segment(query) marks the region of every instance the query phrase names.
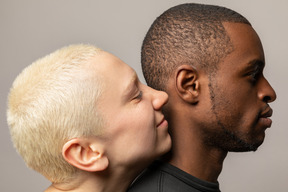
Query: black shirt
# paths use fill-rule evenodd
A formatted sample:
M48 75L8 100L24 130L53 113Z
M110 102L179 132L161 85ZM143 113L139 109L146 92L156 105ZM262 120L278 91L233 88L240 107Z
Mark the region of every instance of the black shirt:
M201 180L189 174L170 164L161 162L160 161L156 161L140 175L128 190L128 192L220 192L219 185L218 183L213 183Z

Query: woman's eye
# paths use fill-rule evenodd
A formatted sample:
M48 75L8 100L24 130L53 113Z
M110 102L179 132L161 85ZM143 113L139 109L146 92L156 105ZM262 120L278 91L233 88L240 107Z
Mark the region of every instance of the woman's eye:
M141 90L139 93L134 99L141 99L142 98L143 92Z

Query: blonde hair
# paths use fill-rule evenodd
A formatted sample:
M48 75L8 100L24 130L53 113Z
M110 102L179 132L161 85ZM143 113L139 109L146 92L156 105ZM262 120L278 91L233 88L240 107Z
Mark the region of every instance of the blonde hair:
M15 147L24 160L27 166L37 171L47 177L51 182L58 183L67 181L77 173L77 169L66 162L62 156L61 150L65 142L72 138L95 135L99 134L102 126L102 120L97 108L97 100L101 93L101 81L90 73L85 68L93 57L97 56L101 51L100 49L90 45L84 45L72 45L58 50L36 61L22 71L15 80L10 91L8 98L8 102L7 119L13 143Z

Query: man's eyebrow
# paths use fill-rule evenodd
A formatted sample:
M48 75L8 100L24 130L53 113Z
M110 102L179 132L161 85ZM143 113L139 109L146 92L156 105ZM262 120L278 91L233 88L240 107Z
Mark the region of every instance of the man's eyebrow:
M250 67L264 68L265 66L265 62L263 60L257 59L253 59L255 60L252 60L248 63Z

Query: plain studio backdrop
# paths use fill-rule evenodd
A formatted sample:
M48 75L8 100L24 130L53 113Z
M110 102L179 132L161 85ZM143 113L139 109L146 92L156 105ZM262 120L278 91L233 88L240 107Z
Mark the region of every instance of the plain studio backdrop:
M7 95L13 81L22 69L37 59L63 46L76 43L89 43L94 44L109 52L113 53L135 69L144 83L140 65L140 50L142 41L148 29L156 17L169 8L176 5L188 2L193 2L220 5L230 8L242 14L250 21L262 40L266 57L266 67L264 73L277 93L277 101L271 104L274 111L272 128L267 130L265 142L256 152L240 153L229 153L224 163L224 167L219 179L221 190L225 192L287 192L288 174L288 131L287 127L288 91L287 87L288 79L287 73L288 69L288 10L288 0L244 0L238 1L234 0L205 0L201 1L163 0L123 0L119 1L105 0L24 0L0 0L0 62L1 66L0 75L1 95L0 106L1 112L0 121L1 125L0 134L0 192L14 192L21 191L30 192L42 191L50 184L45 178L34 171L27 168L21 158L14 149L10 137L6 119Z

